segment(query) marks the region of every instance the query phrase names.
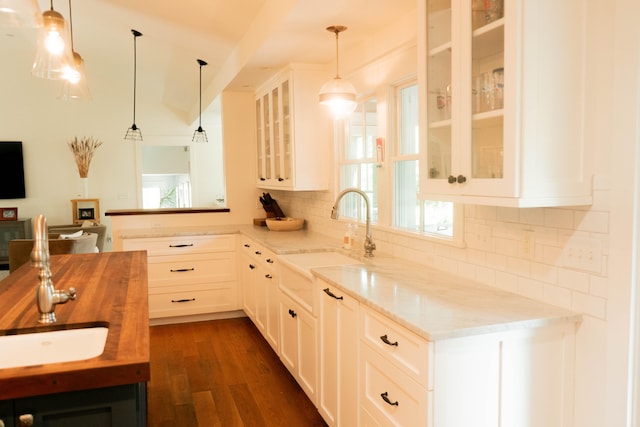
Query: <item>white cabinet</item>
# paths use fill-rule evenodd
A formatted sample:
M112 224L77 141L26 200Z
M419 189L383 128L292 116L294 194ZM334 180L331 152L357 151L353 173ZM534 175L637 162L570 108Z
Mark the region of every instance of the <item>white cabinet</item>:
M254 241L244 237L240 237L240 250L241 256L240 269L242 277L242 307L274 350L278 353L279 341L279 322L278 318L279 302L279 295L276 262L275 254Z
M428 407L428 389L430 376L428 370L433 364L430 352L432 348L427 341L402 327L389 319L366 307L360 307L360 351L359 356L360 378L360 407L362 420L375 419L380 426L403 426L414 425L426 426L429 414Z
M123 239L123 250L146 250L148 258L149 294L149 315L150 319L200 314L204 314L236 310L239 306L236 275L237 270L236 247L236 235L223 235L205 236L184 236L149 238Z
M284 292L280 296L280 317L281 339L280 356L281 360L308 396L312 403L316 404L317 382L317 335L316 318Z
M361 305L359 311L360 425L391 426L415 425L437 427L454 427L461 426L490 427L500 426L573 427L575 324L569 323L431 341L427 341L390 319L367 307Z
M582 205L592 203L593 150L588 145L584 133L585 76L583 69L585 50L585 3L581 0L538 0L534 1L514 0L424 0L419 3L419 75L422 135L424 162L421 171L421 191L424 198L465 203L520 207ZM482 8L495 3L504 4L503 13L486 13Z
M358 302L333 286L320 279L316 279L316 288L319 295L319 358L319 383L317 408L329 426L358 426L357 374L358 370L357 360L358 348L358 342L356 338L358 334Z
M326 146L332 142L332 122L318 102L318 93L324 81L328 80L326 68L297 64L288 67L263 84L256 92L256 112L257 187L267 189L294 190L326 190L328 186L328 162Z

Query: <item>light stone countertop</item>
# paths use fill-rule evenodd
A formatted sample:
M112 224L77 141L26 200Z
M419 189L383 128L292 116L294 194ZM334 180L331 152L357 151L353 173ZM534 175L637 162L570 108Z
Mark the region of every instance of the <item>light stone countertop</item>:
M380 312L427 340L437 340L527 328L533 328L567 322L581 322L580 314L475 282L469 279L375 252L374 258L359 258L360 264L331 267L319 267L311 269L312 274L340 289L363 304ZM278 255L313 252L336 251L347 254L340 246L340 242L326 236L304 230L288 232L274 232L262 227L250 225L232 225L209 227L182 227L174 229L121 230L120 238L138 238L192 235L241 234L261 244Z

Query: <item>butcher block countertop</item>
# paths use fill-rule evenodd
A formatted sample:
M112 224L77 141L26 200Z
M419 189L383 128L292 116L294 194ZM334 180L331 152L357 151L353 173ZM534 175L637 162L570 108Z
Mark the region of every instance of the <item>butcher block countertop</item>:
M147 281L147 256L145 251L133 251L51 256L51 267L53 282L56 289L76 288L77 299L55 307L57 322L52 325L39 325L36 301L36 288L38 284L38 271L27 263L0 282L0 335L14 334L16 330L36 332L60 329L69 329L81 326L108 326L109 330L104 351L100 356L87 360L7 369L0 370L0 400L144 382L150 379L149 331Z

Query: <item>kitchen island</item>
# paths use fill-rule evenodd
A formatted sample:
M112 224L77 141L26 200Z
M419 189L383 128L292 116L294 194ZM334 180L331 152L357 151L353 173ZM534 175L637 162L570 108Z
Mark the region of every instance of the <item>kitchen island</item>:
M146 412L145 403L145 385L149 378L149 335L147 291L147 259L145 251L62 255L51 257L51 269L54 286L58 289L75 287L78 299L56 307L57 322L49 325L39 324L35 289L39 282L37 269L25 264L0 283L0 335L97 326L106 326L108 330L104 351L99 356L86 360L10 368L0 370L0 410L13 401L15 408L23 407L22 402L29 401L28 409L37 412L38 407L65 395L67 405L71 397L81 399L92 394L99 396L127 395L117 399L132 399L136 419L123 425L143 425Z

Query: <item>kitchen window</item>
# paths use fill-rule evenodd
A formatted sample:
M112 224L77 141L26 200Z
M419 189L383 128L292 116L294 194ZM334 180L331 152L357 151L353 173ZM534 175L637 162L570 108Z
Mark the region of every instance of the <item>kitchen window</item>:
M376 99L368 99L361 103L345 122L346 133L342 146L339 169L340 173L340 190L351 187L358 188L367 194L371 203L371 223L378 223L378 186L379 174L376 162L377 110ZM366 218L365 202L362 197L352 194L346 194L340 204L340 217L365 222Z
M462 238L461 226L462 222L462 205L455 205L451 202L420 199L419 176L421 168L421 149L419 129L418 88L416 81L412 80L391 88L388 92L388 99L374 98L364 99L352 115L344 121L344 134L340 144L338 181L340 190L350 187L359 188L369 196L372 206L371 222L381 227L388 226L396 230L452 242L456 245ZM366 216L364 199L347 193L340 205L342 219L365 222ZM391 156L387 162L378 154L376 140L383 146L386 139L384 133L390 134L388 152ZM388 115L393 122L386 126L387 114L380 115L379 106L387 104L394 113ZM377 133L387 127L390 132Z
M454 206L452 202L419 199L420 150L418 96L418 86L414 81L397 87L395 92L396 104L396 134L395 155L392 159L393 167L393 201L393 225L399 229L447 238L453 238L454 230Z

